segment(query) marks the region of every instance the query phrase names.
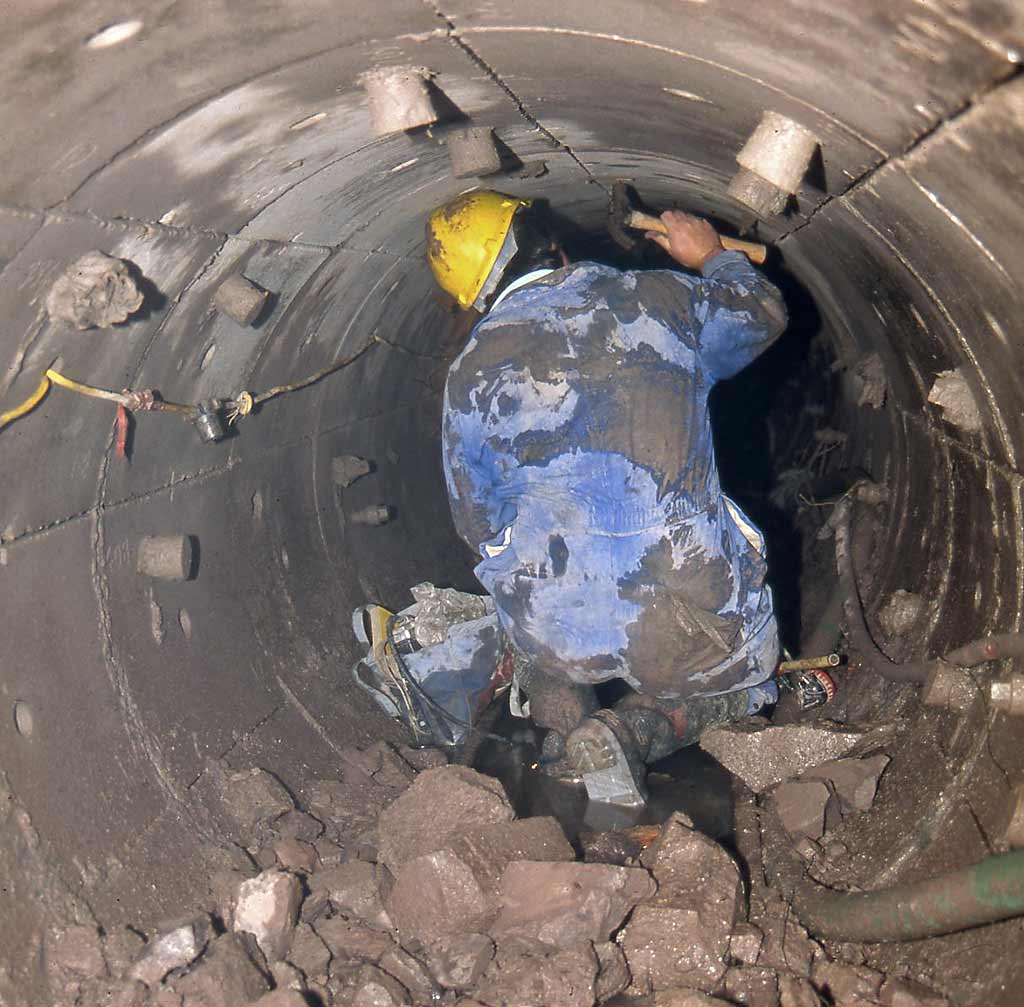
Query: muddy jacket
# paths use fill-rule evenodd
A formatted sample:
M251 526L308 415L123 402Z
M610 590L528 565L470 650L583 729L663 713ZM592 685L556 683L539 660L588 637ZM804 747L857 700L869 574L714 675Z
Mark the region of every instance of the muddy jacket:
M443 426L445 472L455 525L462 538L482 556L476 574L495 601L502 630L518 649L544 671L591 683L619 676L639 690L664 697L708 694L749 686L771 675L777 638L760 534L720 489L706 401L715 381L736 374L776 340L787 320L779 292L738 252L722 252L709 262L700 276L673 271L624 272L587 261L556 271L511 293L479 323L447 376Z

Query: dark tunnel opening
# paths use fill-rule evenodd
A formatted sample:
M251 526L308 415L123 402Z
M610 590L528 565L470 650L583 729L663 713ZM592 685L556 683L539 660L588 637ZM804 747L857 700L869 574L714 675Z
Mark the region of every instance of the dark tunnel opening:
M820 615L835 574L833 540L818 537L847 478L866 472L889 493L872 511L878 540L858 575L871 632L894 660L935 656L982 634L1020 629L1024 606L1019 233L1024 132L1020 13L1012 3L906 2L846 10L829 3L770 2L754 19L744 3L522 4L504 13L467 0L439 5L387 0L372 11L305 0L288 8L146 3L14 4L0 67L0 118L7 140L0 183L0 411L28 400L48 366L99 389L156 389L166 400L191 404L266 392L355 357L330 378L257 405L219 444L203 443L192 424L161 412L134 412L130 460L118 454L114 407L60 387L0 433L0 566L5 618L0 643L0 871L6 880L0 919L0 998L13 1004L55 1002L71 981L54 971L54 941L72 925L155 932L159 921L213 906L212 878L253 859L223 815L217 780L263 766L305 807L353 747L409 740L350 683L357 652L348 613L370 599L398 607L419 580L476 590L471 557L454 536L436 445L444 371L466 336L466 320L436 295L423 262L422 225L428 209L477 184L547 199L576 231L580 254L626 263L601 235L612 182L630 177L652 209L681 204L772 246L771 275L785 291L792 324L776 348L713 396L723 484L766 531L784 641L796 654ZM1024 774L1019 718L990 702L990 685L1020 674L1014 660L980 668L969 704L926 705L916 687L881 681L852 662L826 718L870 732L890 760L871 811L829 827L846 854L817 853L811 869L841 890L929 878L1016 846L1012 814ZM1014 1005L1022 972L1020 922L910 944L825 946L828 956L942 989L952 1005ZM728 194L739 154L767 111L786 116L818 138L813 161L784 214L753 215ZM47 293L70 264L94 249L127 262L143 284L144 309L110 329L79 330L47 312ZM394 66L426 69L441 122L380 133L370 117L363 73ZM454 177L450 146L460 127L494 127L503 171L483 179ZM168 580L138 571L139 543L160 536L194 539L191 576ZM269 295L252 323L233 321L214 306L223 283L239 273ZM343 486L332 464L347 455L371 462L368 476ZM363 516L384 506L390 520L377 526Z

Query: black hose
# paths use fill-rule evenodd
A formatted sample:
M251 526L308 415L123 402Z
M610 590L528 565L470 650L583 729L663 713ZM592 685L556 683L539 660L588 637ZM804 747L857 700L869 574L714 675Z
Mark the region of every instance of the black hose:
M999 634L978 639L949 652L942 659L911 662L900 664L893 662L877 647L867 627L856 583L851 546L852 501L847 499L838 503L834 517L837 571L849 638L860 655L861 662L871 671L891 681L921 684L942 664L964 668L971 667L990 661L1008 658L1024 658L1024 633Z
M843 608L850 640L859 655L860 662L871 671L891 681L908 682L923 684L932 666L931 662L916 662L908 664L898 664L892 661L877 647L867 627L856 583L851 546L851 527L852 503L850 499L845 499L837 505L834 517L836 562L840 588L843 598Z

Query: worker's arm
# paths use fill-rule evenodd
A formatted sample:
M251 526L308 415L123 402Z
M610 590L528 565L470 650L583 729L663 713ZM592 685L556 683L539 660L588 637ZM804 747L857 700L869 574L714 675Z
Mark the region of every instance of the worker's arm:
M694 290L693 319L699 327L697 338L701 362L715 379L729 378L739 372L773 343L785 329L787 321L786 309L780 293L741 252L724 250L714 227L703 219L678 211L668 211L661 215L668 231L666 235L648 233L648 237L660 244L681 265L701 272L705 280Z

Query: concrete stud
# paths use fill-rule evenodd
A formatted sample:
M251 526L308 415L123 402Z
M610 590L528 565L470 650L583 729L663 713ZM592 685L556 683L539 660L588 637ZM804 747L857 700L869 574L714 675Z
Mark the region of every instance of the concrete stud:
M251 325L261 313L268 297L268 292L257 286L240 273L235 273L224 280L218 288L214 296L214 305L221 312L243 326Z
M392 517L391 508L386 505L372 505L355 512L350 515L349 520L354 524L381 525L387 523Z
M431 76L427 68L406 66L377 69L363 74L360 81L367 95L373 130L376 136L384 136L432 124L438 120L438 114L433 104L427 84Z
M729 194L763 216L781 213L784 209L789 196L796 193L818 145L817 137L798 123L772 111L766 111L754 132L736 157L741 169L730 183Z
M356 456L348 455L332 457L331 468L331 474L333 483L342 488L346 488L359 479L371 472L371 466L369 462Z
M964 671L949 665L937 664L926 681L922 690L921 701L926 706L942 708L957 713L963 713L969 708L977 693L977 687L973 679Z
M1016 674L1003 679L992 680L989 685L989 696L992 707L1013 716L1024 716L1024 676Z
M447 143L452 173L456 179L485 176L500 172L502 168L501 156L496 144L494 133L491 127L470 127L453 132L449 137Z
M143 575L164 580L187 580L191 573L194 556L194 543L192 537L187 535L147 536L138 543L136 570Z
M1019 783L1011 789L1004 819L1005 825L999 837L1001 841L1000 845L1016 848L1024 847L1024 783Z

